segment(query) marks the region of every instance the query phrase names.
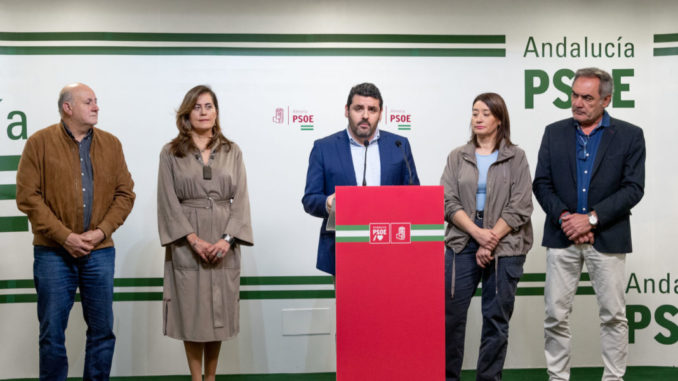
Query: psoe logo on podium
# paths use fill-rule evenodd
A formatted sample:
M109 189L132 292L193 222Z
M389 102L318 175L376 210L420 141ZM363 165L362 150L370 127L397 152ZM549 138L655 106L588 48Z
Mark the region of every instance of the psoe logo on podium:
M391 240L390 238L392 244L407 244L411 243L410 235L411 227L411 223L390 223Z
M390 243L390 227L388 223L370 223L370 244L386 244Z

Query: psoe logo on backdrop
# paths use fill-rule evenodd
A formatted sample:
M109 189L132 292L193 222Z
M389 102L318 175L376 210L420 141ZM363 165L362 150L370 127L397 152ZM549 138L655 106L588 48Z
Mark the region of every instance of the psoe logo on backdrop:
M412 129L412 121L413 119L412 114L403 109L393 109L389 110L387 106L384 106L384 123L387 125L391 124L396 126L398 130L403 131L408 131Z
M289 105L284 107L276 107L272 117L272 123L280 125L289 125L298 128L302 131L314 131L315 115L312 113L304 110L292 109L291 111Z
M377 244L386 244L390 243L390 225L387 223L370 223L370 243Z

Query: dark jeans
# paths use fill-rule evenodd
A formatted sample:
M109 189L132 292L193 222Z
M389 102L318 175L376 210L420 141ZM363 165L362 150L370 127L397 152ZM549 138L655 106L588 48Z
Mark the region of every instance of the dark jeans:
M452 250L447 247L445 255L445 277L446 367L446 380L460 380L464 351L464 345L467 313L472 297L482 279L482 314L483 318L481 342L477 364L477 380L501 380L508 341L509 321L513 311L517 284L523 270L525 255L500 257L496 272L494 260L484 269L477 265L475 255L478 248L478 243L471 239L465 248L455 256ZM451 283L453 260L455 261L455 295L451 298Z
M113 279L115 256L115 251L113 247L97 250L86 256L74 259L65 249L40 246L34 246L34 280L38 298L38 317L40 326L39 345L40 380L66 380L68 372L68 362L65 345L65 332L70 312L73 305L77 288L79 288L84 318L88 327L87 331L86 352L83 380L109 380L110 371L115 342L115 336L113 332Z

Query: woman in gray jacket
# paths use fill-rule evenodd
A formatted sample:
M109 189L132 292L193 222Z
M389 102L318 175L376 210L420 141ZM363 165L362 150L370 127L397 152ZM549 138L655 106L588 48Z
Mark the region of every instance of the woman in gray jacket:
M467 313L473 295L482 279L482 335L477 368L477 380L500 380L508 343L509 321L513 311L517 284L522 273L526 255L533 241L530 217L533 209L529 168L524 151L511 142L508 110L502 97L494 93L482 93L473 100L470 141L449 154L441 182L445 189L445 218L448 223L446 231L445 275L446 281L446 380L459 380L462 366Z

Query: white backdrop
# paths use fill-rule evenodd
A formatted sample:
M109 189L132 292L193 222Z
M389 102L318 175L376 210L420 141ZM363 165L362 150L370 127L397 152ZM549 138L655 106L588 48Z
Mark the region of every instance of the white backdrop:
M536 1L480 1L470 5L444 1L363 3L355 0L334 1L172 2L156 0L92 4L88 2L0 2L0 37L3 32L89 32L371 34L504 35L505 43L464 45L329 43L321 44L107 41L18 41L6 36L0 40L0 155L19 155L26 140L11 140L4 130L19 118L8 115L17 110L26 114L28 134L58 121L56 100L59 89L74 80L89 84L97 94L101 108L98 126L115 134L122 141L137 196L135 208L116 235L116 278L161 278L163 253L157 238L155 198L158 155L162 145L175 136L174 113L186 91L197 84L209 84L218 95L225 134L242 146L248 174L256 246L244 249L243 276L290 276L323 275L314 268L319 220L305 214L301 205L308 155L314 140L346 127L343 109L350 86L367 80L378 85L389 110L412 116L411 130L398 131L396 123L382 123L380 127L409 137L422 185L437 184L448 152L468 139L471 101L479 92L496 91L507 101L513 125L512 139L526 151L533 174L544 125L571 115L568 110L555 107L552 100L568 96L550 84L546 93L534 95L534 109L525 107L525 70L541 70L551 78L557 70L596 66L607 70L632 69L634 74L620 79L630 87L620 98L635 101L635 108L609 107L611 115L644 128L647 147L646 195L632 215L634 253L627 258L628 273L641 287L628 290L628 304L651 315L646 327L635 329L635 342L630 345L630 365L675 366L678 335L678 261L672 253L677 183L671 154L677 137L674 114L678 84L675 74L678 56L656 56L653 48L678 47L678 43L653 43L654 35L677 33L678 4L671 1L620 1L552 3ZM242 300L241 336L223 346L219 373L294 373L334 371L333 299ZM505 56L496 57L346 56L336 53L325 56L259 54L255 56L202 54L145 55L93 54L14 54L10 47L79 46L300 47L505 48ZM187 372L181 343L161 336L160 302L115 302L117 343L113 375L181 374ZM37 377L37 322L34 303L0 303L0 378ZM518 296L512 325L507 368L543 367L543 296ZM596 305L594 296L579 295L573 316L575 366L600 366ZM27 232L0 233L0 281L32 278L31 234ZM72 313L67 342L73 376L79 375L84 361L84 324L78 304ZM312 309L305 317L330 326L310 334L288 335L283 326L287 310ZM544 250L540 245L544 214L534 201L535 246L528 256L524 272L544 274ZM474 300L470 311L465 368L474 367L479 340L479 300ZM289 109L291 115L313 115L313 130L302 131L299 123L274 123L276 108ZM557 56L555 46L566 37L568 44L589 42L589 57ZM613 44L615 57L591 57L590 43ZM0 216L19 216L14 200L0 200ZM15 184L15 171L0 172L0 184ZM541 42L550 42L554 47L553 57L541 57ZM525 51L529 37L535 40L540 56ZM5 288L0 294L35 293L30 289ZM667 279L668 293L659 291L660 279ZM644 292L651 279L657 284L654 292ZM157 286L134 291L160 291Z

